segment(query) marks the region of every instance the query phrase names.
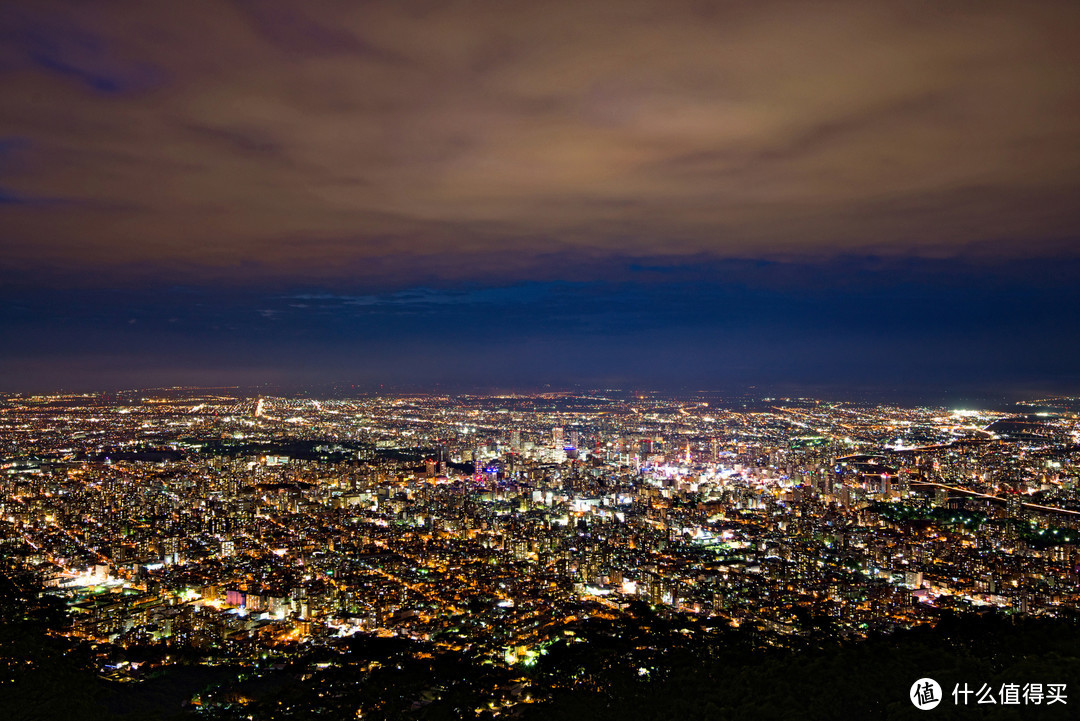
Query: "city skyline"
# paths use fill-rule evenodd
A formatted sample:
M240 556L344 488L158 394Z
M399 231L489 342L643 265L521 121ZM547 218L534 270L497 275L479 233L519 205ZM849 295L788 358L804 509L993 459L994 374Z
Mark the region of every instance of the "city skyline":
M0 664L0 696L17 717L116 719L135 707L139 718L292 719L312 716L420 719L714 717L834 719L839 706L863 717L898 717L936 701L973 714L994 703L1003 719L1020 707L1033 718L1069 718L1080 673L1076 657L1080 596L1080 397L1030 398L1000 411L832 402L815 399L616 392L288 397L224 388L163 388L105 394L0 396Z

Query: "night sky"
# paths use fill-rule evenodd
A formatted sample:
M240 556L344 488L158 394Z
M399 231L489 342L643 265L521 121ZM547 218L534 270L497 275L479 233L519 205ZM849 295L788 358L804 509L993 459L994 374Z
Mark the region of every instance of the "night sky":
M360 387L527 388L580 385L728 390L753 386L786 392L919 398L1080 392L1080 4L1073 2L704 2L609 0L521 2L54 2L0 3L0 392L185 385L346 383Z

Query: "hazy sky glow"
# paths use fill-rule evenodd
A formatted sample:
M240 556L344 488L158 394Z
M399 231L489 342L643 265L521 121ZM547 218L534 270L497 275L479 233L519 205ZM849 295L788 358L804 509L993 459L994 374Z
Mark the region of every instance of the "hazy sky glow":
M604 381L669 386L780 383L913 389L917 386L1077 389L1080 194L1080 6L1073 2L883 3L578 1L565 3L311 2L60 3L38 0L0 5L0 296L4 390L198 381L318 380L514 384Z

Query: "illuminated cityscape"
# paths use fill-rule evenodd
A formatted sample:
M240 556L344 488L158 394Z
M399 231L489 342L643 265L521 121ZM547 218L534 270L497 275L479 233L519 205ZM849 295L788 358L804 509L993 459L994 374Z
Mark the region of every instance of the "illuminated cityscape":
M583 640L595 624L677 618L690 638L735 630L754 648L799 649L827 640L845 642L939 623L947 615L995 611L1009 618L1074 619L1080 607L1080 398L1047 398L987 411L827 402L805 398L762 398L599 391L496 395L391 395L325 399L283 397L234 389L172 388L84 395L6 396L0 409L0 505L6 577L39 583L71 613L63 636L86 645L95 671L114 683L143 681L175 665L231 670L183 700L190 713L219 714L251 705L261 713L297 711L256 681L283 684L313 678L332 689L342 684L332 671L356 663L345 651L356 638L394 639L409 658L455 658L484 674L464 675L483 704L468 713L518 716L523 705L542 707L575 680L543 672L546 657ZM364 693L355 714L380 718L396 703L414 711L441 702L451 684L433 681L399 688L392 699ZM645 644L635 654L639 676L664 675L663 645ZM368 659L349 684L390 661Z

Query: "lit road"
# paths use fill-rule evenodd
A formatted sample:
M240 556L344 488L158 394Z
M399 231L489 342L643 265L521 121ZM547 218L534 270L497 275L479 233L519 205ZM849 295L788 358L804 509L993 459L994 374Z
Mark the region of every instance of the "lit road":
M986 498L1002 502L1006 502L1009 499L1002 497L978 492L956 486L952 486L940 483L927 481L912 482L912 485L925 485L943 488L960 493ZM1023 502L1021 505L1027 508L1073 515L1080 516L1080 511L1071 510L1058 507Z

